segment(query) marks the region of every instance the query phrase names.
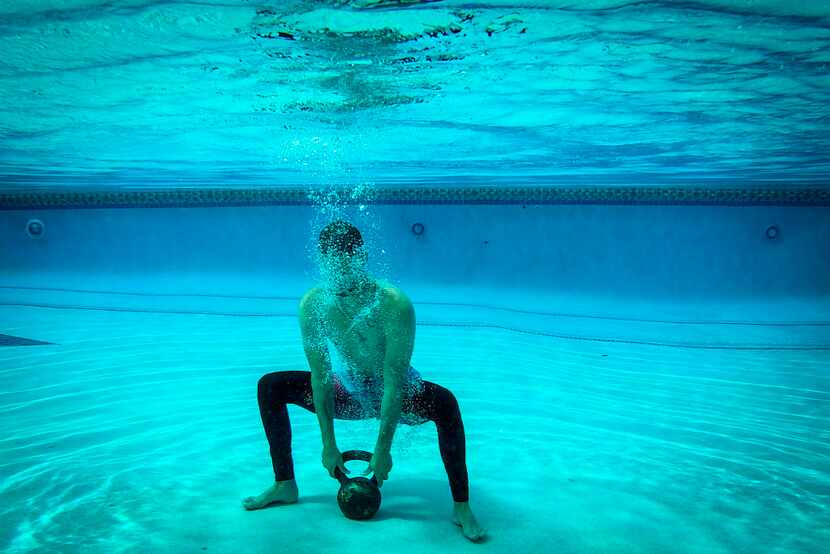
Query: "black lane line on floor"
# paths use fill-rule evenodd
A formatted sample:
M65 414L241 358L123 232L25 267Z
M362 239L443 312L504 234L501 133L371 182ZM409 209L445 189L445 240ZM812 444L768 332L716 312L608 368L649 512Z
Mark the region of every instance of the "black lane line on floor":
M762 344L730 345L714 345L687 343L678 343L632 339L622 339L571 335L532 330L494 324L419 322L419 326L446 327L455 327L497 329L519 333L568 340L609 343L627 344L708 350L747 350L770 351L830 351L830 344L792 345L766 345ZM113 307L92 307L0 302L0 306L14 306L69 310L100 311L132 313L166 314L173 315L202 315L232 317L262 317L295 318L297 314L215 312L180 310L167 310L133 309Z
M42 341L9 335L0 334L0 347L7 346L24 346L47 345L54 344Z
M677 320L629 317L606 315L582 314L570 312L558 312L531 310L486 304L433 301L422 301L413 303L417 305L444 306L455 306L488 309L531 315L580 319L590 319L614 321L629 321L641 323L653 323L679 325L720 325L743 326L778 327L799 327L810 326L823 327L830 326L830 321L821 320L805 321L754 321L720 320L713 319L705 320ZM0 285L0 289L46 291L90 294L147 297L180 297L237 299L244 300L250 299L257 300L274 300L298 302L301 298L297 296L270 296L228 295L209 293L158 293L65 288Z

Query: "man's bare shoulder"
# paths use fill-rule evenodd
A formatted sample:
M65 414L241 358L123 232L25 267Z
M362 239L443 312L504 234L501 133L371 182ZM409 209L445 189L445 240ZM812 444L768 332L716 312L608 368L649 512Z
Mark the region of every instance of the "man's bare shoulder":
M381 288L382 292L382 302L386 307L396 311L407 310L412 309L412 304L409 298L404 291L395 285L384 280L378 280L378 284Z
M321 294L322 290L320 286L314 286L305 292L301 298L299 304L299 310L301 316L311 313L318 304L321 298Z
M304 294L301 299L301 301L308 299L310 300L317 298L322 291L322 287L319 285L315 285L308 289Z

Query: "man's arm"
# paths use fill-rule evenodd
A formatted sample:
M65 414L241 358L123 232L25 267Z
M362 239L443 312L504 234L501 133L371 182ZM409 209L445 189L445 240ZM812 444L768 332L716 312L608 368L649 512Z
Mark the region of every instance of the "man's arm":
M381 422L375 450L389 453L397 424L401 414L402 398L402 385L409 367L414 345L415 329L415 320L414 309L409 299L402 293L397 291L390 301L385 315L386 321L386 348L383 371L384 381L384 390L381 407Z
M318 315L317 297L314 288L306 293L300 301L298 314L301 330L304 351L312 374L312 380L313 403L317 414L321 432L321 436L324 449L337 449L333 423L334 415L334 393L331 375L331 362L327 346Z

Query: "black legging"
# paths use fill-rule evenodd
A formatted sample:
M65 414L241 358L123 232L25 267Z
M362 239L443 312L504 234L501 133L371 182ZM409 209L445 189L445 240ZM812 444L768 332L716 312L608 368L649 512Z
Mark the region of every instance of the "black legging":
M277 481L294 479L290 424L287 404L295 404L316 414L313 402L310 371L281 371L264 374L258 381L258 400L262 421L269 444L275 477ZM468 502L468 479L465 456L465 437L463 424L457 400L451 391L437 384L424 380L422 391L403 401L401 413L412 413L420 418L435 422L437 428L440 452L448 477L453 500L457 502ZM335 419L357 420L365 418L360 405L343 387L335 386Z

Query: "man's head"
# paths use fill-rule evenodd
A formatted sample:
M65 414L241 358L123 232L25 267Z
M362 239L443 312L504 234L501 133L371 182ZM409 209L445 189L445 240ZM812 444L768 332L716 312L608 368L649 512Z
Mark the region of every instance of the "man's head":
M346 255L351 256L355 254L356 249L362 247L364 243L361 235L358 229L352 224L342 220L336 220L325 227L321 232L319 236L319 247L321 254L325 256L329 255Z
M368 276L365 271L367 255L362 237L358 229L352 224L342 220L337 220L327 225L320 233L318 246L320 254L321 270L324 280L335 289L341 290L353 288L361 285L368 281Z

